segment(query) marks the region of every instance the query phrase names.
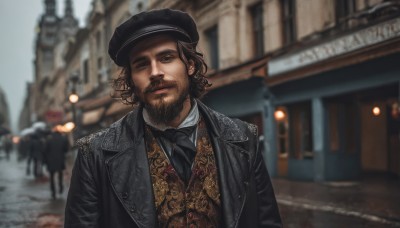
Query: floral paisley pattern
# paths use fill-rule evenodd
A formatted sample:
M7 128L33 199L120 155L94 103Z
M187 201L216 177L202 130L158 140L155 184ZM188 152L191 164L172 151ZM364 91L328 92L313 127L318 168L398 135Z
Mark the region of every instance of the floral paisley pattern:
M192 175L187 186L181 180L151 132L150 128L146 127L145 135L146 147L152 180L156 208L160 227L220 227L221 212L220 205L220 193L218 183L216 164L213 151L205 123L201 117L198 127L197 142L197 151L192 170Z

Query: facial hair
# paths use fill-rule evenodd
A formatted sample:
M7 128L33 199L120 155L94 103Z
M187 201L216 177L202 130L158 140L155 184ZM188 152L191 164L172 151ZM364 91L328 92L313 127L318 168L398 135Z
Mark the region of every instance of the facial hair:
M146 109L151 119L157 124L162 124L160 123L166 124L174 120L180 113L183 109L184 102L188 98L189 92L189 86L185 86L179 93L177 99L171 102L167 103L164 98L165 94L158 95L156 103L151 103L146 101L144 97L146 95L139 96L140 100ZM152 83L148 88L146 88L144 93L148 93L154 90L157 86L161 85L166 86L178 86L173 82L168 82L161 80Z

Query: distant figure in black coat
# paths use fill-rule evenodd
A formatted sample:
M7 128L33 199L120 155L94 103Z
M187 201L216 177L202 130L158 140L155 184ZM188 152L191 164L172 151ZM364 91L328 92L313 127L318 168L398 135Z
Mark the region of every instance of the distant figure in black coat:
M43 173L42 167L44 148L45 150L45 142L40 132L36 132L30 136L30 158L33 162L33 173L35 178L37 178L42 177ZM30 162L28 160L28 175L29 173L29 164Z
M13 147L12 138L11 140L11 135L6 135L6 137L5 135L3 140L4 148L4 152L5 150L7 160L11 159L10 158L10 154Z
M63 171L65 168L65 155L68 151L69 147L67 138L58 131L53 131L47 138L46 143L46 147L44 155L44 159L47 169L50 174L50 186L52 194L52 198L55 199L56 197L56 193L54 176L56 172L58 176L59 192L61 195L63 191Z

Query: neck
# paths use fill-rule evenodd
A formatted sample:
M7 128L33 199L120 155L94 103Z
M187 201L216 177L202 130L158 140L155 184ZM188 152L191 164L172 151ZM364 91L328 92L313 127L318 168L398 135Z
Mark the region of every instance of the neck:
M184 101L182 110L179 113L172 121L166 123L166 125L176 128L185 120L189 113L191 109L191 102L189 97Z

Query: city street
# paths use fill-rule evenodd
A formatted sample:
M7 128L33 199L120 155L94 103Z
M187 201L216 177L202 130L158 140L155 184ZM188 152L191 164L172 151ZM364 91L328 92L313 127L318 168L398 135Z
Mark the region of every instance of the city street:
M316 227L366 227L370 228L387 227L400 227L400 203L399 199L400 185L398 180L380 180L371 178L360 182L327 183L321 184L306 182L295 182L282 179L274 179L273 182L283 221L285 227L311 228ZM57 196L57 200L52 200L49 187L49 182L45 171L45 177L35 180L33 175L26 176L26 161L17 161L15 151L11 156L9 162L2 151L0 157L0 228L52 228L63 227L63 217L67 191ZM70 176L73 155L69 152L67 169L64 174L65 183L67 188Z

